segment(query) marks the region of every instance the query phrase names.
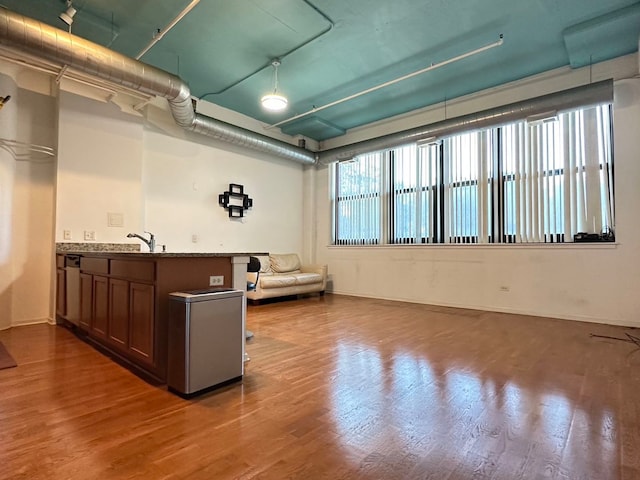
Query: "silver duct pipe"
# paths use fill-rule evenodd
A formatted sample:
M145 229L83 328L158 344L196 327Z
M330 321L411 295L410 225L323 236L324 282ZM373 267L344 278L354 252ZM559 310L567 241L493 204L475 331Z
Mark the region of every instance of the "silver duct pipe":
M314 153L289 144L194 112L191 101L191 95L188 86L177 76L125 56L89 41L30 18L12 12L4 8L0 8L0 47L18 53L26 53L37 58L56 64L61 68L65 66L87 75L98 78L106 82L150 95L163 97L168 100L173 117L178 125L188 130L220 140L278 156L304 164L316 164L316 158Z
M613 101L613 80L606 80L596 83L582 86L532 99L526 100L439 122L340 147L320 152L318 156L320 163L327 164L350 159L358 155L379 151L428 139L441 138L465 131L479 130L506 124L539 114L550 112L557 113L579 107L599 104Z

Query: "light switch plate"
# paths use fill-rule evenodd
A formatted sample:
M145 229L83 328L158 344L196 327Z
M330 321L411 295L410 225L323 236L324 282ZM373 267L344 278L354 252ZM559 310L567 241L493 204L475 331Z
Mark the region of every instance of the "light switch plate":
M66 240L71 240L72 238L72 234L70 230L64 230L63 233L63 239Z
M108 226L111 227L123 227L124 223L123 213L108 213Z

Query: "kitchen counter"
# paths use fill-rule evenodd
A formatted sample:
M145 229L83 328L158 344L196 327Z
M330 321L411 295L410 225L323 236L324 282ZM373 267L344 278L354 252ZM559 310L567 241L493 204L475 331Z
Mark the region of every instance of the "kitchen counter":
M56 244L56 253L61 254L75 254L89 256L106 257L123 256L123 258L174 258L178 257L182 258L195 257L237 257L260 256L268 255L268 253L262 252L155 252L153 253L141 251L138 243L133 244L127 243L74 243L60 242Z
M169 318L169 294L173 292L205 289L211 286L246 290L246 268L250 256L264 254L251 252L197 252L145 253L138 250L124 251L87 251L77 244L67 245L62 249L57 248L57 319L62 322L71 322L81 336L123 360L127 364L161 382L166 381L167 363L167 341ZM73 287L76 293L70 296L66 280L70 273L67 264L73 254L79 256L79 266L75 268L74 276L79 276L79 285ZM76 322L71 321L70 311L80 312Z
M269 255L266 253L244 252L233 252L229 253L225 252L156 252L152 253L146 252L123 252L111 251L107 252L85 251L71 250L73 251L57 251L58 254L73 254L90 257L107 258L126 258L130 259L135 258L145 259L156 258L181 258L204 257L208 258L213 257L221 257L225 258L232 257L243 257Z
M56 242L56 253L73 253L96 252L134 252L141 253L141 245L138 243L114 243L92 242L86 242L82 243L78 242Z

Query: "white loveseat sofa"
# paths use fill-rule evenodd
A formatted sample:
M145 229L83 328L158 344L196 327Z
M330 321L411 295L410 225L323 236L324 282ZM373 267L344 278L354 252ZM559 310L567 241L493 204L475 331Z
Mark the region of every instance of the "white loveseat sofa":
M248 282L255 282L257 276L256 289L247 292L247 298L257 303L262 299L311 293L318 293L323 296L326 287L327 271L327 265L302 265L297 254L291 253L287 254L271 254L267 257L259 257L261 265L259 274L247 273Z

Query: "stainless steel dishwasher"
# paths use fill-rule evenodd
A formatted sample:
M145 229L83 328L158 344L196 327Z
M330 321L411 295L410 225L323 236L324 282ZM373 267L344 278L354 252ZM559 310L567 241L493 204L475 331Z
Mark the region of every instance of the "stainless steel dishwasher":
M244 365L244 334L243 327L244 291L222 288L170 293L170 303L168 369L168 387L181 394L189 395L242 377Z
M66 320L77 326L79 325L80 313L80 256L67 254L65 258L66 284Z

